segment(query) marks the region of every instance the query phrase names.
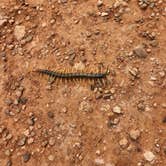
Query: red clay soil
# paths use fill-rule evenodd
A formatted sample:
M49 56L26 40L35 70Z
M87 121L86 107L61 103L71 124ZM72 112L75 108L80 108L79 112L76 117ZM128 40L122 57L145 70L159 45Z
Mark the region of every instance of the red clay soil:
M0 166L101 166L166 166L166 161L166 38L166 5L165 0L62 0L0 0L0 124ZM63 81L59 79L51 84L47 77L43 77L33 72L37 69L45 69L69 72L97 72L106 70L108 65L110 72L105 81L73 80Z

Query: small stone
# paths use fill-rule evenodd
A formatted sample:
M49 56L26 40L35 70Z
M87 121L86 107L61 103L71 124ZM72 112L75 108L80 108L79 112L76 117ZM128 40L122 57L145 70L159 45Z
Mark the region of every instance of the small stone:
M126 148L128 145L128 140L126 138L122 138L119 142L119 144L122 148Z
M153 47L157 47L159 43L157 42L159 41L153 40L151 42L150 40L150 45Z
M100 150L97 150L96 153L96 155L100 155L101 154Z
M31 154L32 153L27 152L25 153L24 153L22 157L24 162L28 162L30 160Z
M54 24L56 20L55 19L51 19L50 22L52 24Z
M95 160L95 164L98 165L104 165L105 163L103 159L97 158Z
M129 68L129 73L136 78L137 77L139 77L139 70L137 68L133 67L134 68Z
M55 158L55 156L51 155L49 155L48 158L49 161L53 161Z
M20 25L16 25L14 30L14 34L17 40L20 40L24 37L25 33L25 26Z
M28 125L32 126L36 123L35 122L34 118L29 118L27 121Z
M44 141L43 141L41 145L42 147L46 147L48 145L48 141L46 140Z
M55 140L54 137L51 137L49 140L49 145L53 146L55 144Z
M113 112L119 114L123 113L122 112L121 107L117 106L113 107Z
M22 91L18 90L15 92L17 97L20 98L22 95Z
M5 138L7 140L9 140L13 138L13 135L9 133Z
M103 1L102 0L98 0L97 3L97 7L101 7L103 5Z
M120 119L118 118L111 117L113 118L110 118L107 125L109 126L107 127L112 127L116 125L120 122Z
M135 48L134 48L133 52L135 53L137 57L142 58L146 58L148 54L147 53L142 45L139 45Z
M102 12L101 15L103 17L105 17L109 15L110 14L106 12Z
M26 138L27 140L26 136L24 136L18 140L17 145L20 146L24 146L26 142Z
M139 138L141 133L140 130L134 130L132 129L129 134L131 138L131 139L136 140Z
M34 142L34 138L28 138L27 142L28 144L32 144Z
M150 162L154 160L155 159L155 155L150 151L145 151L145 153L143 154L146 160Z
M8 148L5 152L6 157L7 156L10 156L11 154L11 152Z
M7 21L7 20L4 16L0 15L0 27L4 25Z
M164 71L160 71L159 74L162 78L164 78L166 74L166 72Z
M138 112L139 111L145 111L146 106L143 100L140 100L137 105Z

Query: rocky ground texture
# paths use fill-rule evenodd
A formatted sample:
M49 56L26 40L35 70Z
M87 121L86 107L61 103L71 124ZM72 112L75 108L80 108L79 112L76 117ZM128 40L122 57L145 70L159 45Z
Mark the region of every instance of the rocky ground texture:
M25 165L34 166L162 166L166 165L166 41L166 0L42 0L0 0L0 124L0 166L20 166ZM107 85L93 86L93 82L85 81L75 81L48 83L47 77L42 77L32 71L38 68L48 69L95 71L100 66L109 67L110 73L107 78Z

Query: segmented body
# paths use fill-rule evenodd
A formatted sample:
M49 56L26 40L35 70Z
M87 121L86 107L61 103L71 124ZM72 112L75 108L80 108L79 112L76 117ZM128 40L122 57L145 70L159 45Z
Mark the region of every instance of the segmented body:
M102 73L65 73L53 71L43 69L39 69L35 71L37 72L45 75L49 75L47 76L57 79L55 78L74 79L99 79L106 78L106 77L109 73L108 69L106 72Z

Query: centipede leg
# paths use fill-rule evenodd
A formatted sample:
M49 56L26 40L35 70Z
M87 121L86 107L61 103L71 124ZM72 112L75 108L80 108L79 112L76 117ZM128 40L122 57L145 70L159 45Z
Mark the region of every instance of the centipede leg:
M53 84L55 80L55 77L49 76L48 80L49 84Z

